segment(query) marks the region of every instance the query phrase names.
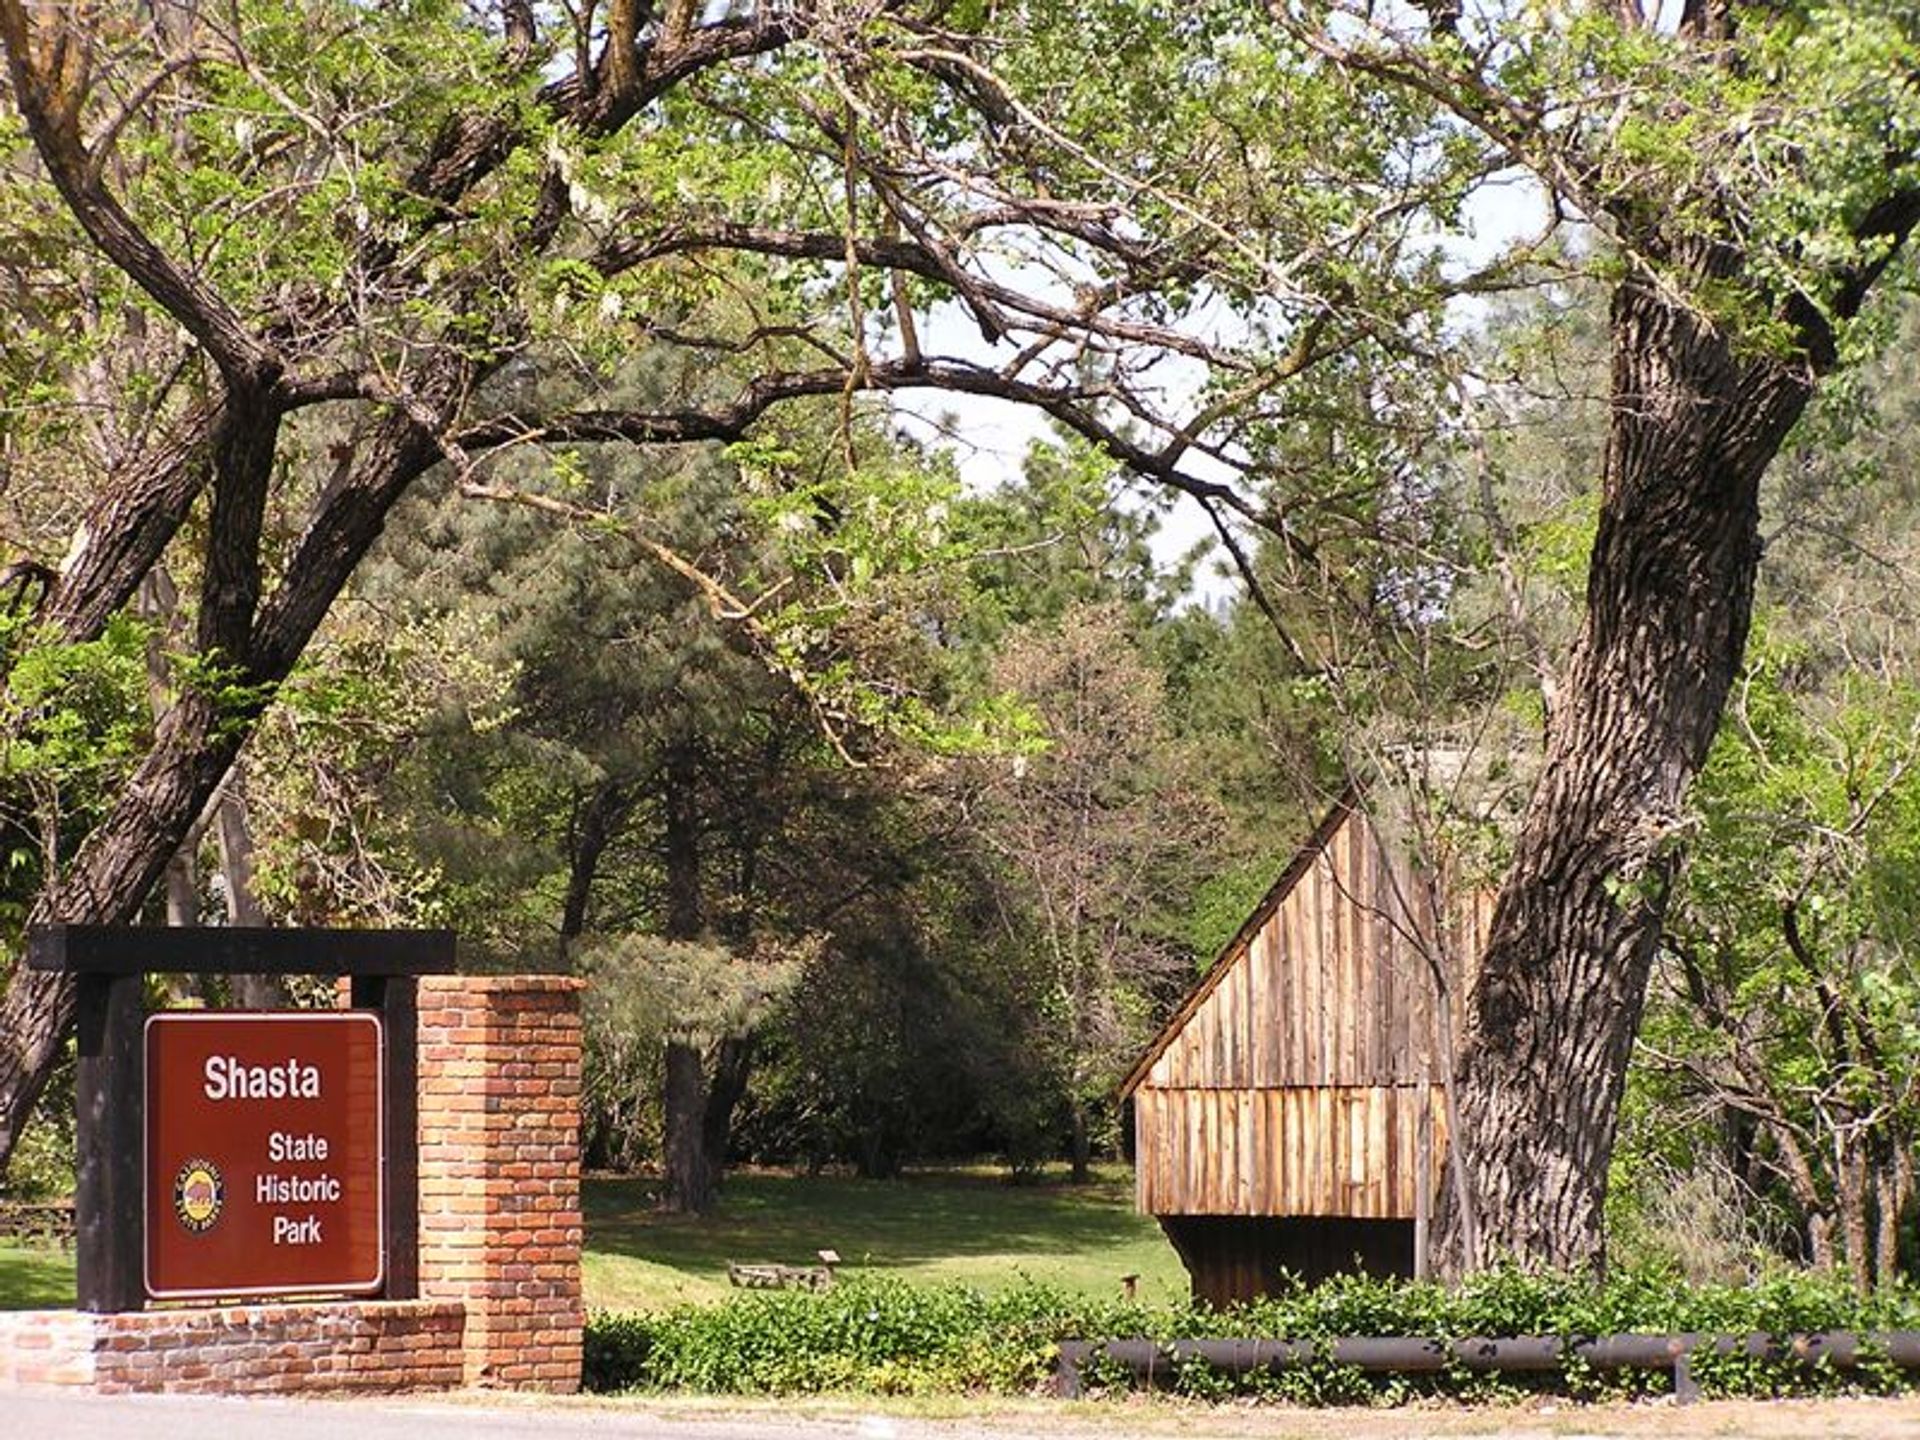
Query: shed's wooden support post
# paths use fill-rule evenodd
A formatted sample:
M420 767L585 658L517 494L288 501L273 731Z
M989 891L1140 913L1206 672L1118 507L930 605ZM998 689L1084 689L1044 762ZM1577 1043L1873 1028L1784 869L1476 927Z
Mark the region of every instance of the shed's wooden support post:
M1414 1179L1414 1277L1418 1282L1429 1278L1429 1239L1433 1184L1432 1155L1432 1093L1428 1088L1416 1116Z

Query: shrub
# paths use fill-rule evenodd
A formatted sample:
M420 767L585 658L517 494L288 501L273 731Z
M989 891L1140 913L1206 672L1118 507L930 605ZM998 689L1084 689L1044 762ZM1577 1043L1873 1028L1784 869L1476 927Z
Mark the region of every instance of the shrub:
M1058 1343L1068 1339L1219 1337L1308 1338L1366 1335L1443 1339L1535 1335L1573 1339L1617 1333L1698 1332L1785 1335L1819 1331L1920 1328L1920 1296L1900 1288L1862 1299L1837 1276L1799 1273L1748 1286L1687 1285L1671 1267L1618 1272L1603 1281L1507 1268L1485 1272L1456 1287L1348 1276L1221 1311L1188 1305L1148 1306L1096 1300L1030 1285L991 1295L970 1288L862 1280L825 1292L750 1292L716 1306L687 1306L654 1314L594 1315L587 1330L585 1385L589 1390L670 1389L739 1394L798 1394L831 1391L877 1394L1033 1393L1049 1381ZM1366 1374L1322 1361L1273 1374L1234 1377L1188 1363L1159 1379L1177 1392L1196 1397L1271 1396L1305 1404L1394 1403L1432 1393L1474 1399L1547 1387L1579 1397L1656 1392L1671 1386L1666 1371L1597 1374L1574 1360L1559 1375L1502 1378L1458 1369L1420 1376ZM1865 1367L1849 1375L1795 1362L1697 1356L1694 1375L1710 1394L1751 1395L1890 1389L1906 1382L1891 1366ZM1116 1367L1094 1366L1085 1378L1095 1388L1121 1388L1134 1382Z
M588 1317L583 1340L582 1387L589 1392L610 1393L640 1388L648 1384L648 1361L653 1345L655 1317L639 1313L615 1314L597 1313Z
M589 1321L585 1382L590 1389L662 1388L724 1393L804 1393L850 1389L869 1393L1016 1392L1037 1388L1050 1372L1057 1342L1077 1334L1130 1327L1119 1305L1099 1305L1039 1288L1023 1288L992 1296L961 1286L916 1287L892 1280L846 1284L829 1292L752 1292L716 1306L685 1306L655 1315L597 1315Z

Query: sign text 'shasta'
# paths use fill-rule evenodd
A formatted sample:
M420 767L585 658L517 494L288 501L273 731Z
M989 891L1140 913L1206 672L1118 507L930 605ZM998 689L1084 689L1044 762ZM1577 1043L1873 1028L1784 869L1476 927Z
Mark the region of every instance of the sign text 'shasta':
M234 1056L213 1055L207 1058L204 1067L204 1093L209 1101L233 1099L321 1099L321 1071L317 1065L307 1065L292 1057L272 1066L246 1065Z

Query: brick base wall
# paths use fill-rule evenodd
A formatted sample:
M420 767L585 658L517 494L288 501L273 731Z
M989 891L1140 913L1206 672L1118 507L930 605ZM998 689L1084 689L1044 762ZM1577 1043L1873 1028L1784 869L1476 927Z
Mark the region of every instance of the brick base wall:
M95 1329L101 1317L87 1313L67 1310L0 1312L0 1390L21 1385L92 1385L95 1379Z
M107 1314L61 1311L0 1313L0 1388L27 1385L86 1385L98 1391L251 1394L442 1389L458 1386L463 1379L465 1310L459 1303L440 1301L360 1301L339 1303L254 1305Z

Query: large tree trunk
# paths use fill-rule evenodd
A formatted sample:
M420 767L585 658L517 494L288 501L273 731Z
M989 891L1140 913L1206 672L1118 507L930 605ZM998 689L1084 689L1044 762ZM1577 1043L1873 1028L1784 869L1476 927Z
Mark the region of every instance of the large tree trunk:
M1812 380L1805 366L1734 351L1727 336L1649 279L1631 279L1617 290L1612 307L1612 407L1600 513L1580 639L1550 727L1543 773L1528 806L1471 997L1457 1080L1469 1206L1448 1190L1441 1207L1440 1259L1455 1272L1508 1256L1556 1266L1586 1266L1603 1260L1602 1207L1620 1097L1677 853L1683 798L1710 745L1746 642L1759 549L1757 496L1761 475L1809 398Z
M706 1144L705 1125L709 1091L705 1060L697 1036L672 1032L665 1045L663 1103L663 1189L659 1207L671 1213L704 1213L712 1207L717 1195L718 1173ZM665 934L672 941L697 941L703 929L700 823L697 805L697 768L692 750L681 744L670 751L661 770L663 826L662 852L665 888Z
M199 689L185 692L160 720L152 747L128 781L111 813L87 838L65 873L44 889L27 917L27 925L61 923L130 924L189 829L216 792L275 685L288 673L408 484L439 457L432 438L406 417L388 417L362 435L355 463L316 515L287 566L288 578L260 610L250 641L239 648L252 661L239 676L258 688L256 700L231 706ZM0 1175L4 1171L73 1021L74 989L71 977L16 966L0 999Z
M751 1035L725 1033L706 1046L692 1034L671 1034L666 1044L664 1092L664 1182L660 1206L669 1213L704 1213L714 1206L725 1164L734 1112L745 1091L751 1071L753 1044ZM665 929L670 940L697 940L704 929L697 757L690 748L678 747L663 766L664 806Z
M734 1114L745 1093L751 1073L754 1045L752 1035L729 1034L720 1039L714 1050L711 1082L702 1115L701 1133L710 1168L717 1180L726 1163Z
M629 790L613 780L605 780L576 804L568 841L568 884L563 900L560 935L565 946L584 934L593 887L602 858L623 827L632 804Z
M1087 1105L1077 1098L1071 1105L1070 1130L1070 1184L1088 1184L1091 1179L1091 1137Z
M255 877L255 857L246 786L247 765L244 759L235 763L215 807L214 824L229 925L258 928L268 921L259 899ZM236 1006L249 1009L273 1009L288 1004L287 988L283 977L267 974L238 974L231 981L232 1001Z
M231 718L208 697L187 694L163 717L154 746L129 782L121 803L85 842L65 878L44 892L28 917L28 926L71 921L113 925L130 924L229 766L241 740ZM71 975L30 970L20 964L0 997L0 1174L39 1096L73 1018L75 988Z
M703 1130L708 1093L703 1054L699 1045L683 1035L668 1039L665 1056L663 1188L659 1205L667 1213L700 1214L710 1210L717 1196L718 1176L707 1150Z

